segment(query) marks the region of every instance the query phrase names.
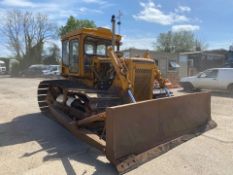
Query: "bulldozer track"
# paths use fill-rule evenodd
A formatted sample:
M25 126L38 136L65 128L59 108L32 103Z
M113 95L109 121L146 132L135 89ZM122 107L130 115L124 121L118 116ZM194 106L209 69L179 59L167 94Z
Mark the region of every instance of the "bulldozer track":
M69 93L85 93L94 93L98 94L98 99L92 98L88 98L91 102L96 102L96 107L100 110L104 110L107 106L108 108L110 103L112 107L113 106L118 105L122 103L120 97L113 93L99 90L85 88L80 84L74 81L70 80L48 80L44 81L43 81L38 85L37 98L39 107L42 113L43 112L48 112L49 108L49 105L56 101L51 93L51 88L54 87L60 88L62 91L64 90Z

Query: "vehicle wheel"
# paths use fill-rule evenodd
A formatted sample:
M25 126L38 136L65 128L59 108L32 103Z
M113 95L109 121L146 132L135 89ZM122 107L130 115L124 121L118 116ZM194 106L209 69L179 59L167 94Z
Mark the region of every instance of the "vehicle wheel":
M184 91L193 91L194 89L193 85L191 83L187 82L183 84L183 87Z
M233 96L233 84L231 84L228 86L228 90L231 96L232 94Z

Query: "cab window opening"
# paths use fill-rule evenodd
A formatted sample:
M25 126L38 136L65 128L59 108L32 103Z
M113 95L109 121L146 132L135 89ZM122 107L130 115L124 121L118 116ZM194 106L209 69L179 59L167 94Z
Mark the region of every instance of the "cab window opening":
M63 41L62 44L62 64L66 65L67 67L69 64L69 43L66 39L66 41Z
M100 39L91 37L86 37L84 47L84 51L85 55L93 55L107 57L107 47L110 46L111 46L111 40Z
M70 70L71 72L75 72L75 73L79 72L79 42L76 38L75 40L71 40L69 44L69 62Z

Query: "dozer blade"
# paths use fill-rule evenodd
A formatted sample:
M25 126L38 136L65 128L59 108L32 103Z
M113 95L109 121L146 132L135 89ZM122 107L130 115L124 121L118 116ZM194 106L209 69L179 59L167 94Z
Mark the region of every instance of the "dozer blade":
M195 93L195 94L173 97L146 101L107 108L106 113L106 156L117 168L118 172L123 173L135 168L141 164L153 158L158 156L176 146L202 133L203 132L216 126L215 122L211 121L210 100L210 93Z

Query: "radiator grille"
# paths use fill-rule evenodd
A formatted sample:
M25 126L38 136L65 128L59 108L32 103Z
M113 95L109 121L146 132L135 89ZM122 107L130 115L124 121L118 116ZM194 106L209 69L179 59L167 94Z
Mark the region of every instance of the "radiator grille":
M134 88L134 95L137 101L147 100L151 98L152 90L152 81L151 83L152 78L152 74L151 69L135 69L135 73Z

